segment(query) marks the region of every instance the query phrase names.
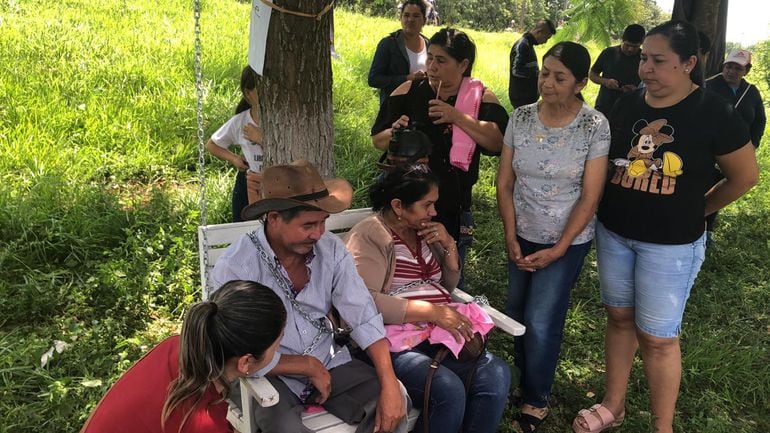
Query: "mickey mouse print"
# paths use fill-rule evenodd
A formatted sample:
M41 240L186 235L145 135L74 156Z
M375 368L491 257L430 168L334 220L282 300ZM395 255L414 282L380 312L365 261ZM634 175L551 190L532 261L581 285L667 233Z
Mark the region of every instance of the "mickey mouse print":
M674 142L674 127L668 124L666 119L658 119L651 122L640 118L632 127L633 137L631 141L631 148L625 158L616 158L612 160L616 168L610 183L619 184L624 187L656 194L673 194L676 186L676 177L683 174L683 162L681 157L674 151L659 149L663 146Z

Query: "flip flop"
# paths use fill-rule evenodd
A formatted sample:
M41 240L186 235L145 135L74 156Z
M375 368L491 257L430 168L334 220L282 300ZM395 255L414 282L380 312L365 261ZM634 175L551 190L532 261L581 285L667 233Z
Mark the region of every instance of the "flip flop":
M624 420L625 413L616 418L611 411L601 404L594 404L591 408L580 410L577 417L574 420L572 425L574 433L599 433L611 428L620 426ZM578 421L582 417L589 429L583 428Z

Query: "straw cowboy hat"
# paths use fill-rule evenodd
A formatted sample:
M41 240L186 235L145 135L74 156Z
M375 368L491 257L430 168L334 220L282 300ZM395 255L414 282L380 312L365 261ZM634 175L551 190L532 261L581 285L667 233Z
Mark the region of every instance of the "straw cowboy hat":
M286 165L276 165L263 170L261 183L262 199L243 208L242 215L243 220L253 220L270 211L282 211L297 207L309 207L330 213L338 213L350 207L352 200L353 191L351 186L346 180L339 178L323 180L317 169L308 160L298 160Z

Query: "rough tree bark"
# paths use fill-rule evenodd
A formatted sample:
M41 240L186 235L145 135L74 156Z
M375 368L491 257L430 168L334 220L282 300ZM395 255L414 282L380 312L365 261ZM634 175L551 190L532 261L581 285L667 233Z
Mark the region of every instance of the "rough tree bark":
M331 12L324 14L320 21L313 18L297 16L273 10L268 32L264 71L262 77L258 82L257 90L260 97L260 113L264 135L265 167L302 158L310 161L317 166L324 177L334 175L332 84L329 35ZM274 0L274 4L293 11L318 14L330 0Z
M672 19L684 20L691 23L700 31L708 35L712 42L711 52L704 70L705 77L709 77L721 71L725 53L726 30L728 6L728 0L675 0L672 13Z

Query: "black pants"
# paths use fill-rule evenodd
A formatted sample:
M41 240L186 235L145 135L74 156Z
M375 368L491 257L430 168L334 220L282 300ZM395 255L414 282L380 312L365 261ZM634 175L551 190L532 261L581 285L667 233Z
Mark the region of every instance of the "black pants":
M232 192L232 222L240 222L244 220L241 217L241 212L248 204L246 173L247 172L238 170Z

